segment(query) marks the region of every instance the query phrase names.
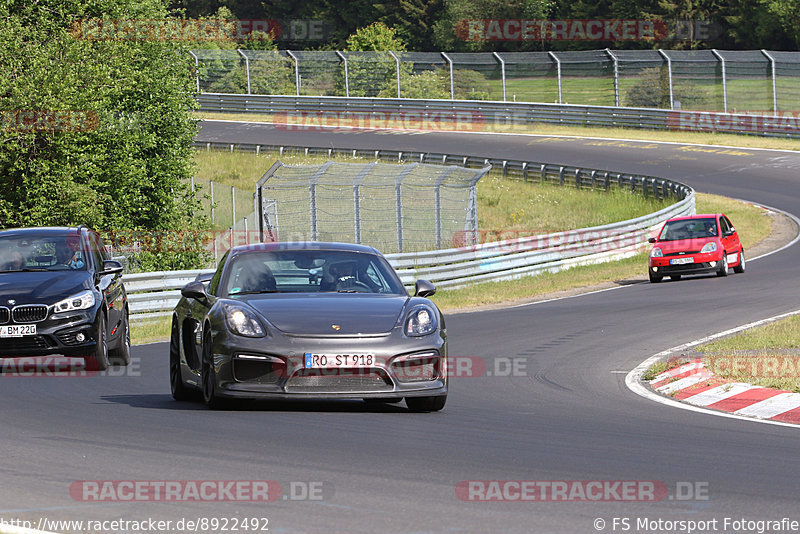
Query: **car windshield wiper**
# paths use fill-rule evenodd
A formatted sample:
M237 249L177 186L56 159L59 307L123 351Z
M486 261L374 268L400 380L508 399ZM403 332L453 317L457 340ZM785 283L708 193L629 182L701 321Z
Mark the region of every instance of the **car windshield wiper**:
M0 271L1 272L45 272L49 270L50 269L42 268L29 268L25 267L27 268L13 269L9 269Z
M245 295L254 294L278 293L282 292L283 291L277 290L253 290L251 291L242 291L235 293L230 294L229 296Z

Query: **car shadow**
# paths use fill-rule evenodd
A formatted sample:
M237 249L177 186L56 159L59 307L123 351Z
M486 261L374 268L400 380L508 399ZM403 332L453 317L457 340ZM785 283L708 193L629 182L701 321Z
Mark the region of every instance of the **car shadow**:
M394 404L374 402L367 402L357 399L335 400L315 400L299 399L295 400L254 401L234 400L228 402L224 409L215 411L235 411L248 412L252 411L271 412L322 412L345 413L409 413L403 402ZM103 401L122 404L137 408L186 411L208 410L200 400L192 401L176 401L168 394L144 394L140 395L105 395L100 397Z

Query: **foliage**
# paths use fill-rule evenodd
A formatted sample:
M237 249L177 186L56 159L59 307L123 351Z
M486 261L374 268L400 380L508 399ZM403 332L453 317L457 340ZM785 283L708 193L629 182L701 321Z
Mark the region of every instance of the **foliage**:
M625 94L623 105L630 107L670 108L668 70L664 67L655 67L642 70L637 76L637 80L631 88ZM673 89L673 98L685 107L696 107L707 101L708 97L706 90L688 81L684 80L679 83L675 83Z
M204 227L205 219L187 216L196 202L185 184L193 171L191 142L197 129L188 112L193 108L191 66L184 51L171 42L138 40L93 40L69 33L74 20L164 19L166 12L157 0L98 0L87 4L78 0L6 1L0 4L0 18L4 21L0 34L0 95L0 107L5 121L0 132L0 227L87 224L106 233L117 229L158 230ZM13 122L21 112L33 112L40 118L56 110L69 120L45 123L32 127Z

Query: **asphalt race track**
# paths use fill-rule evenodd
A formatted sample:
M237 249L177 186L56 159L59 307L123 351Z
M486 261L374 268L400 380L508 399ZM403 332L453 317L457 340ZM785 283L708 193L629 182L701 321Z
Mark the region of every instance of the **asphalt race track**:
M0 518L98 520L269 518L269 532L426 533L489 532L687 532L669 521L711 521L704 532L746 532L728 520L800 520L797 504L800 429L735 420L671 408L640 397L625 388L625 374L647 357L664 349L742 324L800 308L800 286L795 282L800 249L797 245L749 264L746 274L620 286L614 290L521 307L448 316L450 357L479 357L491 373L453 378L447 408L437 414L409 414L402 405L371 406L360 402L256 404L239 411L211 412L199 404L174 402L169 395L166 343L134 347L130 375L86 378L0 378L0 481ZM269 126L214 122L205 124L198 139L210 141L431 151L545 161L657 175L682 180L700 191L739 197L800 215L800 154L673 144L446 133L285 131ZM69 493L75 482L86 480L264 480L280 482L283 493L273 502L86 502ZM604 481L650 481L669 492L653 501L630 501L612 491L596 502L464 502L455 491L460 481ZM524 372L502 372L511 360L526 362ZM314 499L303 498L309 482Z

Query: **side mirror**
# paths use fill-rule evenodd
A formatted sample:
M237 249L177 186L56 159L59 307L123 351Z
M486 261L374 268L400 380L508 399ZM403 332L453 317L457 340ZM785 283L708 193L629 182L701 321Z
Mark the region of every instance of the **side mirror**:
M435 287L430 281L420 279L415 284L415 296L422 297L429 297L434 295L436 291Z
M200 302L205 302L207 299L207 295L204 284L199 281L192 281L185 285L181 290L181 295L186 298L194 299Z
M648 240L648 243L656 243L656 238L652 237L651 236Z
M112 275L119 274L123 272L123 267L121 263L115 260L103 260L103 270L97 273L99 276Z

